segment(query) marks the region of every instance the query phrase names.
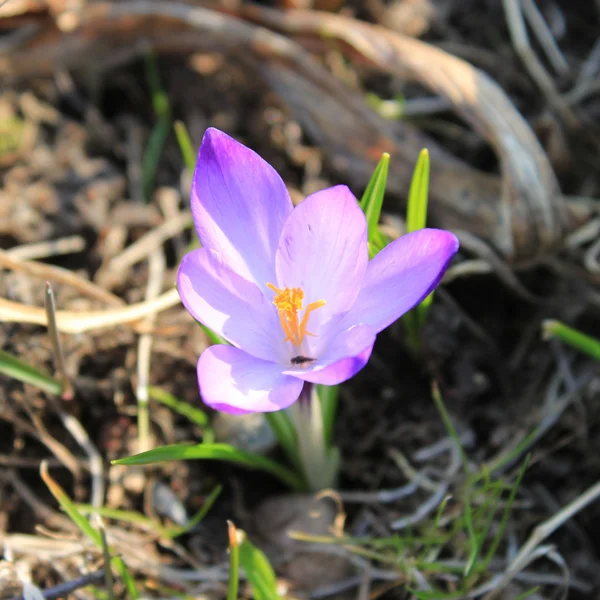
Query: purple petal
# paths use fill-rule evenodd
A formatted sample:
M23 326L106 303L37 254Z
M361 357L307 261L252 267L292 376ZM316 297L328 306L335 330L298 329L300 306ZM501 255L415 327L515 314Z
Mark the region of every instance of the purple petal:
M333 363L321 370L307 373L301 375L302 380L318 384L329 385L337 385L351 378L366 365L370 357L373 348L372 344L356 356L344 358Z
M284 225L276 256L277 279L279 287L301 287L305 294L305 305L323 299L328 303L310 316L309 330L319 335L314 329L335 315L347 311L355 301L368 264L367 229L365 217L355 198L346 186L336 186L310 195L293 210Z
M217 129L209 128L204 135L193 180L191 199L191 206L195 225L201 242L204 247L220 252L231 268L247 279L255 282L262 287L274 278L274 258L283 225L293 206L285 185L274 169L254 152Z
M296 401L303 387L303 381L283 374L280 367L274 363L258 359L232 346L214 345L205 350L200 357L197 369L200 393L205 404L217 410L233 414L244 414L256 412L271 412L286 408Z
M459 242L455 235L448 231L432 229L423 229L405 235L391 243L370 261L357 301L343 320L347 324L364 323L370 325L378 332L384 329L420 302L437 286L459 246Z
M184 305L193 317L223 337L228 341L253 355L266 360L273 360L281 354L283 343L278 319L273 306L256 284L245 279L232 270L218 253L202 248L193 251L184 256L178 272L177 283L179 294Z
M370 326L361 324L351 327L345 331L339 332L332 338L319 359L303 368L287 369L284 374L292 375L306 381L331 385L337 384L351 377L366 364L371 352L375 339L375 332Z

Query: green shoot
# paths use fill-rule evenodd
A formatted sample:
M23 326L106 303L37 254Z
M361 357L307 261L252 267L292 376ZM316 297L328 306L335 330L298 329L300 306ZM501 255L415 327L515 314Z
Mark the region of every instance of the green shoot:
M178 143L186 169L191 173L195 171L196 157L197 153L187 130L183 122L177 120L174 124L174 129Z
M227 596L227 600L237 600L238 596L239 576L239 566L240 558L238 534L236 527L231 521L227 521L228 528L230 561L230 572Z
M204 443L212 443L214 440L214 435L210 425L208 417L205 412L177 398L165 390L154 386L148 386L148 393L150 398L166 406L184 417L202 429Z
M68 516L91 541L102 551L105 545L101 532L94 528L90 523L78 510L73 502L58 483L51 478L48 471L46 462L42 462L40 470L41 477L51 493ZM107 564L107 568L113 568L118 572L127 589L129 598L136 600L139 596L135 583L124 562L120 556L113 556L110 560L110 567Z
M595 359L600 361L600 340L590 336L570 327L559 321L553 320L546 320L543 324L543 339L556 338Z
M60 395L62 388L62 383L53 377L36 368L31 366L24 361L0 349L0 373L25 383L33 385L45 392L56 395Z
M237 530L242 540L239 549L239 555L240 563L247 577L252 589L252 597L255 600L279 600L280 597L277 591L277 581L275 573L267 558L262 551L249 542L244 532Z
M193 445L177 444L160 447L125 458L117 460L112 463L129 466L136 465L145 465L174 460L198 459L207 460L223 460L235 463L250 468L259 469L271 474L295 491L300 491L304 489L303 481L293 472L276 462L262 456L240 450L227 444L216 443Z
M408 196L406 225L408 234L426 227L429 188L430 166L428 149L422 149L414 169ZM403 317L403 322L405 326L407 343L413 353L417 353L421 347L420 338L421 331L426 319L427 312L433 298L433 292L417 306Z
M167 94L162 88L155 57L150 53L145 57L146 77L152 98L153 108L157 121L150 135L142 161L142 182L144 197L148 202L152 193L156 173L163 149L171 129L171 109Z
M379 220L382 208L389 167L390 154L384 152L366 188L360 203L361 208L365 214L367 221L369 252L371 258L387 245L388 241L379 229Z

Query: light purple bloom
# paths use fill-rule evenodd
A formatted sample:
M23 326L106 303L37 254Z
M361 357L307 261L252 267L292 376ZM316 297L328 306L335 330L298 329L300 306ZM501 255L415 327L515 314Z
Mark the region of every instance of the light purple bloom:
M203 352L198 363L199 388L205 403L213 408L235 414L276 411L287 407L297 400L305 381L331 385L343 382L363 368L370 356L376 335L425 298L439 282L459 244L454 234L443 230L425 229L400 237L369 262L366 219L351 191L345 186L337 186L312 194L294 208L282 179L271 166L252 151L216 129L209 129L204 136L194 177L191 198L192 216L203 247L186 254L178 271L178 288L183 304L193 317L226 339L231 345L213 345Z

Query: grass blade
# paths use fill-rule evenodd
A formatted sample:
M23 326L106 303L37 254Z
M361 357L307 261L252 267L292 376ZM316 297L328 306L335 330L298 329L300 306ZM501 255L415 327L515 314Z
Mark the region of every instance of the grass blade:
M389 167L390 154L384 152L367 186L360 202L361 208L365 214L367 220L369 249L370 255L373 256L380 250L387 245L387 241L381 233L378 226L383 203Z
M157 121L151 133L142 161L142 182L145 200L149 200L152 192L156 173L163 149L171 129L171 110L168 96L162 88L154 54L150 53L146 56L146 78L151 93L153 106Z
M427 215L430 168L429 154L427 149L423 149L419 155L418 159L413 172L408 199L406 224L408 233L421 229L425 228Z
M47 464L45 461L41 463L40 472L42 479L51 493L68 516L79 528L100 550L104 549L104 541L101 532L94 528L86 518L80 513L75 504L56 481L52 479L48 472ZM118 572L128 591L128 598L135 600L139 597L135 582L122 558L118 556L113 556L110 561L110 566Z
M279 600L280 596L277 592L277 581L275 573L264 553L248 541L244 534L243 540L239 548L239 559L252 589L252 597L256 600Z
M237 600L239 583L239 561L240 557L237 530L234 524L230 521L228 521L229 550L230 554L230 575L227 596L227 600Z
M31 366L24 361L0 349L0 373L18 380L24 383L31 384L48 393L56 395L60 395L62 388L62 383L51 376Z
M600 340L583 333L556 320L547 320L543 322L543 339L556 338L595 359L600 361Z
M183 534L191 530L203 520L215 503L223 488L220 484L215 488L206 499L199 511L183 526L174 528L168 531L167 536L173 538Z
M209 419L205 412L177 398L165 390L154 386L149 386L148 391L150 398L173 410L201 428L206 428L209 424Z
M112 463L129 466L136 465L144 465L173 460L201 459L206 460L224 460L248 467L265 471L276 477L291 488L297 491L304 490L303 481L293 472L276 462L259 455L243 451L224 443L209 444L189 445L179 444L164 446L122 459L117 460Z
M40 474L42 479L51 493L68 516L79 528L100 550L103 546L102 537L99 531L94 528L90 523L77 509L75 505L59 484L52 479L48 472L47 463L43 461L40 468Z
M195 169L197 152L186 128L183 122L179 121L174 122L174 129L178 143L186 169L191 173L193 173Z

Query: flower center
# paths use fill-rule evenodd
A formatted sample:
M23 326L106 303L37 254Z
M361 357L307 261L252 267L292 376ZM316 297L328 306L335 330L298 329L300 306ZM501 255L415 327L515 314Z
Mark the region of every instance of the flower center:
M302 343L306 335L314 336L315 335L307 330L308 320L311 312L327 304L323 299L309 304L303 309L304 291L300 288L289 288L279 289L270 283L266 283L268 288L275 292L273 303L277 309L279 316L281 325L286 337L283 341L291 341L295 347L299 347ZM298 312L304 310L304 313L300 321Z

